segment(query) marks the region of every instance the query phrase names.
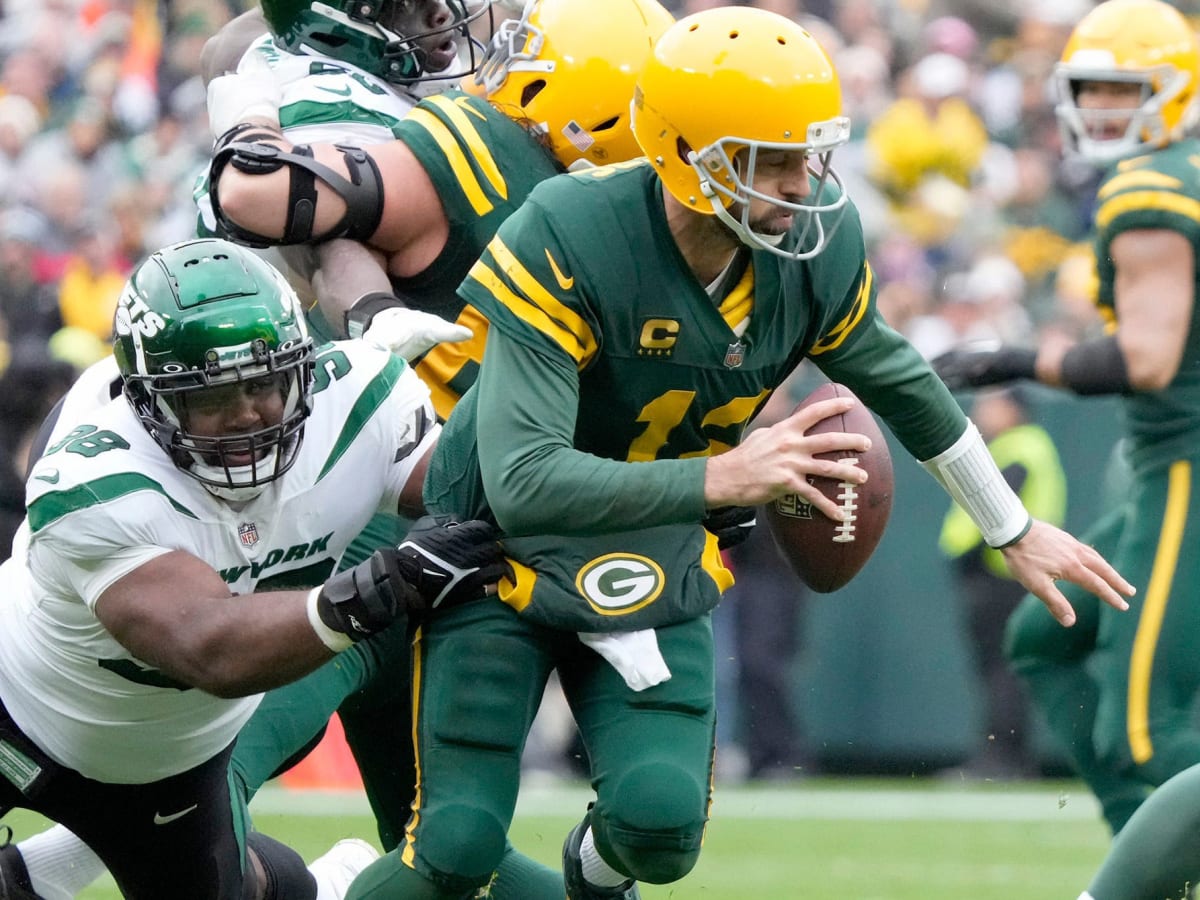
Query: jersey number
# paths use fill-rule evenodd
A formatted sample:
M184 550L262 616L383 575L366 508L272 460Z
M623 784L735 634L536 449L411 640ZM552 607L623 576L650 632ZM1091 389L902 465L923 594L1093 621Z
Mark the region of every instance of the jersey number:
M116 433L105 430L98 430L95 426L83 425L75 428L61 440L46 450L45 455L49 455L64 449L70 453L76 453L90 458L108 450L117 449L129 449L130 445Z
M696 396L695 391L671 390L654 399L644 406L636 421L647 424L645 430L631 444L626 458L629 462L656 460L658 452L668 443L670 432L682 423ZM701 429L718 428L727 429L731 426L738 426L739 435L760 404L771 393L767 388L755 396L735 398L727 403L708 412L701 422ZM679 459L715 455L729 450L734 445L709 437L707 449L679 454Z

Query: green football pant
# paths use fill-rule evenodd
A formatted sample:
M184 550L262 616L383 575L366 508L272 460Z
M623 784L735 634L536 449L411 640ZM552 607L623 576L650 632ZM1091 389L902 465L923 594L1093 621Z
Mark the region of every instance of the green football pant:
M518 790L521 752L551 671L556 669L586 747L597 797L591 820L597 850L612 867L643 882L670 883L688 874L698 858L709 806L714 735L714 668L711 625L708 615L657 631L660 650L672 674L668 681L640 692L632 691L612 667L571 633L533 625L497 600L451 608L421 630L415 648L418 730L418 795L405 844L370 866L354 883L349 899L403 897L407 900L459 900L487 882L503 857ZM560 881L557 894L527 896L562 899Z
M1114 840L1102 865L1089 886L1089 892L1095 900L1179 900L1189 896L1188 891L1200 882L1200 766L1193 766L1163 783L1141 806Z
M1200 760L1200 732L1192 724L1191 708L1200 686L1200 655L1195 652L1195 635L1200 633L1200 504L1195 503L1191 462L1182 459L1163 469L1136 476L1128 503L1100 521L1084 540L1101 551L1138 590L1127 612L1118 612L1072 584L1062 590L1077 611L1077 622L1071 629L1060 628L1036 597L1026 597L1007 625L1006 652L1050 726L1097 797L1113 832L1119 831L1150 789Z

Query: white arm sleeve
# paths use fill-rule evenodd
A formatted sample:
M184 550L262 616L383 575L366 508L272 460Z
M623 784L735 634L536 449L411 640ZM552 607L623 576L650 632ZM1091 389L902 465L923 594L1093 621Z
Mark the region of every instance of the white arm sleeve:
M993 548L1008 546L1023 537L1033 522L1020 499L1004 479L974 423L969 421L962 436L948 449L921 464L968 514L981 533L986 543Z

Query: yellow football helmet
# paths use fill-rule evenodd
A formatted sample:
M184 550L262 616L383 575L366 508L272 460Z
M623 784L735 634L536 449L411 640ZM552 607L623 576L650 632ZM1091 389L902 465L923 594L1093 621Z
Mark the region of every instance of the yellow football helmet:
M630 130L629 111L636 78L659 36L674 22L674 17L656 0L605 0L602 12L588 0L528 0L519 20L509 19L500 25L474 78L476 90L516 120L531 123L564 167L583 162L600 165L628 160L642 154Z
M1160 0L1107 0L1088 12L1071 34L1055 72L1058 95L1056 112L1066 146L1094 163L1103 164L1176 141L1197 121L1197 85L1200 78L1200 43L1191 25L1177 9ZM1077 102L1080 82L1116 82L1142 85L1141 104L1135 109L1081 109ZM1121 137L1097 138L1105 123L1128 123Z
M840 180L830 167L831 151L849 139L850 120L841 114L840 83L829 57L805 29L783 16L748 7L718 7L681 19L663 36L642 73L634 99L633 130L637 140L658 171L667 190L690 209L719 216L746 244L792 258L807 259L822 251L841 219L847 199ZM763 150L804 151L813 165L813 190L802 203L790 203L754 190L756 156ZM783 248L785 236L760 234L749 227L750 198L765 199L792 212L794 222L803 228L794 247Z

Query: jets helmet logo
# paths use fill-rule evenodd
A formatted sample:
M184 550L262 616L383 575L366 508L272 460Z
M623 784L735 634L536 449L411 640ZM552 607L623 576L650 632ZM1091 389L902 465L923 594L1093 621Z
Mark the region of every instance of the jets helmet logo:
M578 591L595 611L603 615L622 615L634 612L650 604L660 596L665 585L665 576L660 566L650 558L636 554L612 553L593 559L578 571L575 581Z

